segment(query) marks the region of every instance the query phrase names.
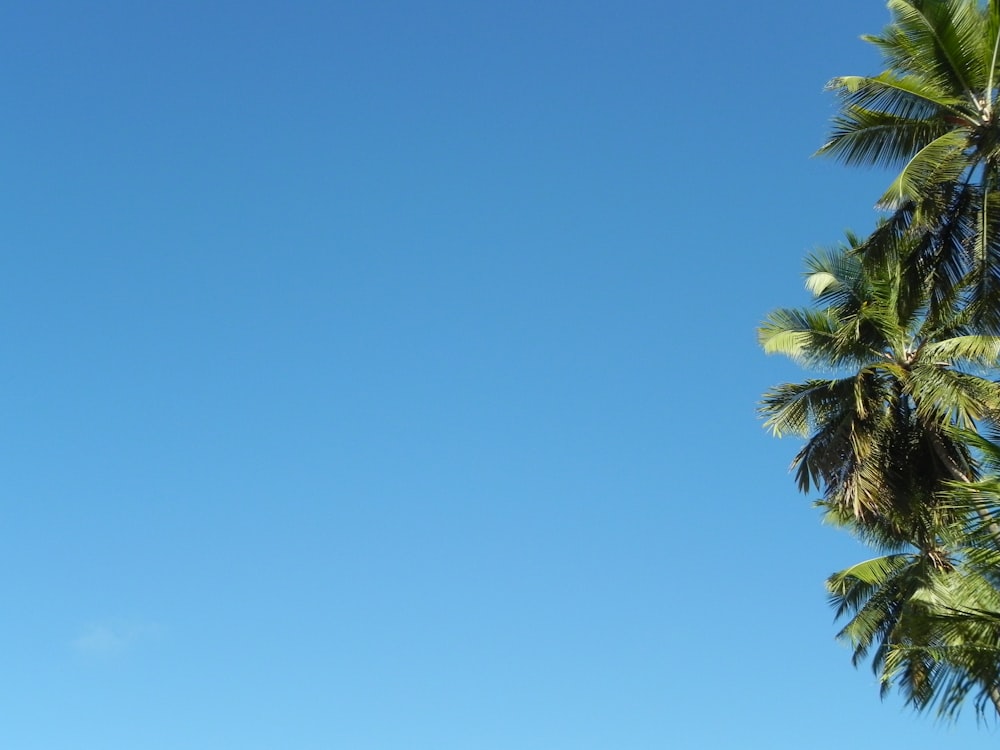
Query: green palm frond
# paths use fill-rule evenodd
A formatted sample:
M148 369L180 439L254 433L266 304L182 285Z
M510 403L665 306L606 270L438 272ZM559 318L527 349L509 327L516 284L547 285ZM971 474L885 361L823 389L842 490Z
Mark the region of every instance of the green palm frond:
M839 380L811 380L798 384L783 384L775 387L764 395L760 410L766 418L765 425L775 436L794 435L805 436L818 425L828 423L844 410L844 405L858 402L858 392L857 379L853 377Z
M977 226L971 244L969 271L964 283L970 290L970 309L980 326L990 331L1000 333L1000 185L988 191L976 218Z
M918 0L890 0L888 5L894 21L881 39L876 43L895 69L923 76L970 96L985 86L988 76L982 19L977 0L953 0L949 2L922 2Z
M955 128L941 135L925 145L913 155L885 193L879 200L878 205L890 209L897 208L928 194L937 184L958 182L970 166L966 151L972 131L965 128Z
M1000 336L986 335L960 335L939 341L929 342L923 345L922 353L925 359L939 366L972 365L986 367L994 367L1000 360Z
M845 105L833 121L831 134L827 142L817 151L817 155L832 156L847 164L884 168L902 165L926 146L950 132L953 126L934 118L909 118L886 112L864 108L856 105Z
M861 606L860 592L870 592L911 564L911 555L896 554L873 558L854 565L831 576L828 580L828 588L832 595L836 596L836 615L839 617L850 611L857 611ZM863 590L857 586L869 587Z
M817 366L822 367L852 365L867 363L879 358L882 343L871 321L876 319L873 312L869 316L870 320L864 321L852 319L840 320L832 310L795 309L783 308L772 312L758 330L758 340L766 353L784 355L807 366ZM863 327L868 338L849 335L844 328Z
M816 297L816 303L841 313L847 310L858 310L865 299L863 270L861 260L856 251L862 242L849 232L846 243L831 249L821 249L809 254L806 258L806 288Z
M911 601L915 593L927 584L929 572L929 559L918 555L908 554L897 554L866 561L833 575L827 581L828 592L838 617L849 617L848 622L838 634L838 638L846 640L853 646L855 664L867 657L873 648L884 650L885 642L902 615L904 603ZM883 652L877 651L876 657Z
M758 330L759 343L767 354L780 354L797 361L809 363L817 357L817 350L832 350L837 330L837 321L825 312L802 309L792 309L784 308L772 312Z
M929 119L945 111L974 125L975 115L968 111L966 99L952 93L949 87L939 85L926 77L909 74L899 75L890 69L876 76L841 76L830 81L827 88L837 93L846 105L893 114L904 119Z
M915 367L907 384L908 394L919 393L921 397L916 402L916 410L918 417L929 425L951 424L970 429L981 419L992 413L997 393L996 387L986 387L989 382L944 368L932 366Z
M868 560L831 576L826 584L838 617L849 618L838 636L853 645L855 664L870 657L884 694L895 685L907 701L921 709L936 703L942 715L954 715L966 697L975 694L977 707L982 710L993 700L990 691L1000 676L997 657L1000 652L1000 592L992 581L968 566L935 552L924 554L896 554Z

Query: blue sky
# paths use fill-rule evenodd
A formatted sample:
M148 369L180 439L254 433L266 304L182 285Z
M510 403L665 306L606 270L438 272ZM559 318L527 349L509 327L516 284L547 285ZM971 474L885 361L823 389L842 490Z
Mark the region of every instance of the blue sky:
M822 86L835 74L875 72L878 59L857 39L889 19L880 1L829 8L807 3L521 2L61 2L38 0L0 8L4 232L0 233L3 491L0 746L27 750L296 749L559 750L681 748L874 748L993 741L969 714L954 727L912 715L895 698L879 703L874 677L836 643L822 580L866 552L820 522L785 470L797 446L768 438L754 415L761 391L799 372L758 352L754 327L771 307L802 303L801 260L808 250L870 227L885 178L813 159L835 105Z

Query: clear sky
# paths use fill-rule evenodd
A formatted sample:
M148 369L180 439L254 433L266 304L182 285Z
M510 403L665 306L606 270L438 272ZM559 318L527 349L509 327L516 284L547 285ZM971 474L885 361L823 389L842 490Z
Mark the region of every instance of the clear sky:
M895 698L880 704L874 677L838 643L822 580L867 552L821 523L786 471L797 444L768 438L754 412L761 391L802 373L757 351L754 328L771 307L804 303L802 256L874 221L871 207L888 178L813 159L835 105L822 86L835 74L877 72L877 57L857 39L889 20L882 1L825 3L340 0L336 2L35 0L0 5L2 207L0 403L1 747L16 750L316 750L647 750L667 748L927 748L992 745L998 732L977 727L971 711L954 727L913 715Z

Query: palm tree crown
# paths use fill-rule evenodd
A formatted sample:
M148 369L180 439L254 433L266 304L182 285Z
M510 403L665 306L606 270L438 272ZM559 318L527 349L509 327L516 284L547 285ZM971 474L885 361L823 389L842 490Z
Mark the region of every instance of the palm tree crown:
M889 0L891 22L881 34L863 37L879 49L887 68L877 76L846 76L833 79L829 85L842 99L829 141L818 151L851 164L901 169L879 202L880 207L896 212L897 223L923 234L926 246L923 258L950 265L948 275L953 285L965 291L978 307L980 323L1000 332L1000 102L1000 0Z
M943 482L978 478L975 456L955 434L992 419L1000 405L1000 386L976 373L978 369L993 363L1000 352L1000 337L974 334L959 312L930 314L930 284L912 284L899 267L866 267L857 253L859 239L850 235L848 244L833 251L815 254L808 261L807 285L816 296L817 307L802 309L780 309L772 313L758 331L765 352L783 354L833 376L777 386L764 395L761 410L775 435L793 433L808 438L793 463L801 490L822 489L822 504L835 520L850 524L878 544L913 543L929 551L937 545L931 530L939 524L931 517L940 511L934 499Z
M835 78L829 85L841 95L843 106L828 142L819 150L853 164L904 167L882 201L893 207L909 201L921 201L938 184L958 182L979 166L995 171L1000 153L1000 124L997 101L1000 2L992 0L985 4L975 0L889 0L892 21L881 35L870 35L863 38L878 47L888 68L878 76L847 76Z

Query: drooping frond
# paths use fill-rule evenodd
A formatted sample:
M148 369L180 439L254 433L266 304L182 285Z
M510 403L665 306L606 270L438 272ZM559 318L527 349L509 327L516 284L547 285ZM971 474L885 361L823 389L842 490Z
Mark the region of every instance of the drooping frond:
M888 638L899 620L906 602L927 582L929 572L926 558L910 554L895 554L863 562L831 576L826 583L837 617L849 617L848 621L837 636L850 642L854 650L854 660L856 664L868 656L874 646L878 650L876 658L880 665Z
M930 425L952 425L970 430L979 420L985 419L996 413L1000 405L1000 385L986 379L951 369L936 362L914 365L906 384L906 391L914 400L918 417Z
M876 336L869 340L856 340L844 335L845 321L840 319L831 311L783 308L773 311L762 324L758 332L758 340L767 354L782 354L807 366L828 367L846 366L869 362L879 357L881 341Z
M958 182L970 166L965 153L971 130L955 128L945 133L928 143L912 156L903 169L880 199L878 205L885 208L894 209L920 199L932 191L938 185Z
M976 217L976 229L971 242L969 270L964 282L968 289L970 311L980 327L991 332L1000 333L1000 185L987 187L988 192L981 202L982 207Z
M960 335L937 341L926 342L923 346L923 356L935 366L965 366L994 367L1000 359L1000 336L984 335Z
M837 92L846 105L893 114L905 119L928 119L946 112L958 120L965 120L972 126L975 121L975 113L968 110L968 100L953 93L948 87L937 85L933 79L915 75L899 74L890 70L875 76L843 76L832 79L826 88Z
M855 377L837 380L811 380L796 384L782 384L765 393L760 409L762 415L766 417L765 426L777 437L788 435L806 436L819 425L830 422L833 417L843 411L845 404L854 403L864 416L864 403L860 400Z
M936 118L927 119L904 117L892 113L869 109L854 105L845 105L833 121L830 138L816 154L832 156L849 165L873 166L882 168L902 165L929 144L950 132L953 126Z
M884 693L895 685L906 700L919 709L936 704L943 715L954 715L967 695L974 694L980 711L992 700L990 693L1000 675L996 656L1000 650L1000 593L995 584L974 567L933 550L920 554L895 554L860 563L830 577L827 586L838 617L848 617L848 622L838 635L853 645L855 664L869 656Z

